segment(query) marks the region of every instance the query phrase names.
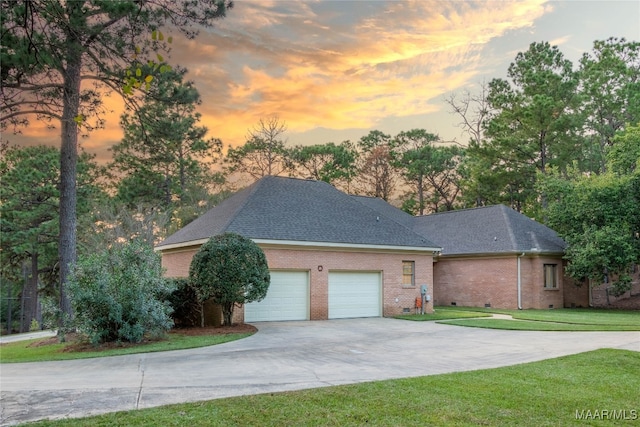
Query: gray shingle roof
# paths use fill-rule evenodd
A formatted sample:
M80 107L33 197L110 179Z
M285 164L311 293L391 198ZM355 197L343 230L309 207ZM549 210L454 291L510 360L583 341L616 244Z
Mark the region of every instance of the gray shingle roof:
M446 212L417 217L409 215L378 198L348 195L323 182L270 176L260 180L226 200L169 237L159 245L158 249L203 240L225 232L234 232L253 239L285 241L428 248L435 249L442 248L442 255L457 255L534 252L555 254L564 252L566 244L553 230L503 205Z
M352 195L352 197L389 218L393 219L404 226L409 228L413 228L413 221L415 217L399 209L380 198L374 197Z
M249 187L237 193L169 237L158 245L158 249L204 239L226 232L234 232L253 239L369 245L427 248L439 248L433 242L359 199L348 195L323 182L279 177L269 176L261 179Z
M414 218L414 231L428 238L443 248L442 255L537 252L542 253L563 253L567 244L553 230L504 205L496 205L485 207L439 213Z

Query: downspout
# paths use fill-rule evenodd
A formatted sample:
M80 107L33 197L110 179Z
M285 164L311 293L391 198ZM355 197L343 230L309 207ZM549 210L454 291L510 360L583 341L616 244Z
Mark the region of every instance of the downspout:
M524 251L522 254L517 256L517 304L518 310L522 310L522 302L521 281L521 257L525 256L525 255Z

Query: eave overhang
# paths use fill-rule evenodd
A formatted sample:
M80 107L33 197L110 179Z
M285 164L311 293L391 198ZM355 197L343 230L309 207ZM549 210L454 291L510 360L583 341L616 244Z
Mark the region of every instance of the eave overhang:
M283 240L261 239L250 239L263 248L276 248L299 249L337 250L352 251L367 251L404 252L436 253L442 250L440 247L401 246L372 244L359 244L353 243L331 242L299 241ZM160 252L177 250L198 247L205 243L210 239L200 239L191 241L165 245L156 246L153 250Z

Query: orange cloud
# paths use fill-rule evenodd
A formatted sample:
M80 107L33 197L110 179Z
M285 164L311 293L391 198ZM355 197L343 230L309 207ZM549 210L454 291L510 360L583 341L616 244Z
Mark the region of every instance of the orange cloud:
M342 33L323 23L322 17L311 11L309 4L292 4L291 16L272 9L277 3L265 6L239 1L239 23L248 24L254 16L258 31L250 27L239 29L231 14L217 33L233 36L233 41L221 40L240 50L239 58L251 58L245 63L236 63L237 69L233 75L228 75L227 86L217 95L224 101L219 105L203 105L204 120L216 132L223 132L236 145L242 143L247 128L264 116L279 114L293 132L303 132L320 126L334 129L369 128L382 118L389 116L407 116L432 112L437 108L430 101L471 82L482 62L481 50L484 44L510 30L532 26L535 20L547 11L544 1L516 2L430 2L422 0L413 2L390 2L376 14L353 24ZM292 16L301 18L288 39L276 40L273 29ZM306 26L312 26L317 35L310 45ZM219 52L230 62L237 50L226 53L223 45ZM204 81L210 81L200 73L195 82L202 77ZM306 34L298 40L296 31Z
M404 117L431 113L439 108L434 100L473 81L487 64L482 49L486 43L511 31L532 27L537 19L551 10L545 0L472 2L427 0L379 2L240 1L214 29L204 30L196 40L186 40L175 35L170 62L189 68L188 78L194 80L202 98L202 123L208 127L212 136L221 138L226 145L239 145L244 142L247 130L261 118L277 113L286 123L291 133L305 132L315 128L344 129L360 128L367 131L387 117ZM107 155L104 147L120 139L122 133L118 125L121 103L114 98L107 101L113 112L109 115L106 129L96 132L82 143L87 147Z

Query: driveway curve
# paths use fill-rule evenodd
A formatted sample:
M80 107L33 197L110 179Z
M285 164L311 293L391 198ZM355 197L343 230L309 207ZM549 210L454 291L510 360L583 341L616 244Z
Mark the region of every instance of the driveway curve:
M430 322L414 322L383 318L321 321L256 323L259 332L249 338L216 346L195 349L81 360L0 365L1 410L0 424L7 425L49 418L79 417L109 412L147 408L168 404L196 401L243 395L304 389L395 378L420 376L497 367L535 361L603 348L614 348L640 351L640 332L556 332L508 331L460 327Z

